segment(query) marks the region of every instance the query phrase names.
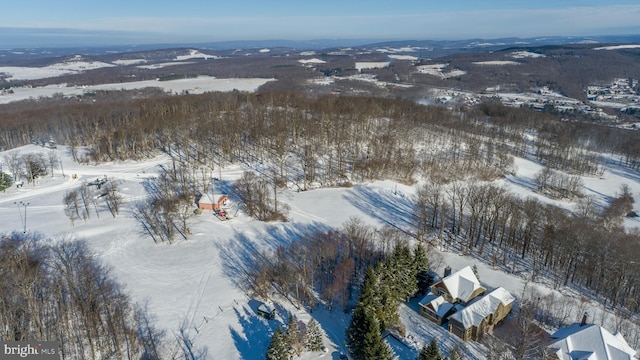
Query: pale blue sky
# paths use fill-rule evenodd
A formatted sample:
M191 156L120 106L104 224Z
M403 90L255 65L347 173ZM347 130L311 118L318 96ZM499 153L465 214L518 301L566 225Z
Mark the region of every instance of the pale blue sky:
M287 39L292 40L329 39L445 39L549 36L554 35L607 35L640 33L640 2L636 0L490 0L457 0L441 1L419 0L320 0L284 1L247 0L208 1L204 0L128 0L58 0L21 0L4 2L0 7L0 28L45 29L38 36L67 36L71 40L86 41L100 33L99 41L110 41L114 43L200 42L234 40ZM74 31L62 34L54 29L72 29L86 31L83 37Z

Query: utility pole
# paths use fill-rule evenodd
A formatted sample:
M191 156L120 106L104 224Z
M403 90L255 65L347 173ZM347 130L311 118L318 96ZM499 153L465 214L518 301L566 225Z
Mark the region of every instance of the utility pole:
M22 201L20 201L20 203L14 201L14 204L16 204L21 220L21 225L22 223L24 227L24 221L20 207L20 206L22 203Z
M25 202L21 201L18 203L19 202L15 202L13 203L17 205L22 225L23 223L23 233L26 233L27 223L27 207L29 204L29 202ZM21 204L24 208L24 215L23 217L22 212L20 208Z
M24 207L24 228L23 233L26 233L27 225L27 206L29 205L28 201L27 203L23 203L22 201L20 202Z

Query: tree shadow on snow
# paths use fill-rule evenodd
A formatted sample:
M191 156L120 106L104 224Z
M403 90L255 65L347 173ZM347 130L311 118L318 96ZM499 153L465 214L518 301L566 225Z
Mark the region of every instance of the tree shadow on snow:
M519 187L523 188L532 192L536 192L536 191L538 187L534 180L523 176L519 176L507 175L505 179L506 181L507 182Z
M357 208L367 214L390 226L398 229L410 236L415 237L414 230L415 226L413 223L413 203L412 199L400 193L394 193L394 191L387 189L375 189L365 186L353 187L353 191L344 196Z
M234 182L227 180L214 179L213 186L214 184L214 192L222 194L231 195L234 193Z
M228 242L215 244L218 248L224 274L239 288L246 292L249 288L252 274L254 274L258 265L268 256L280 246L286 245L294 241L298 241L303 237L317 231L327 231L329 227L319 223L304 224L278 223L279 224L268 225L260 233L249 236L252 233L238 232Z
M242 330L242 332L230 326L230 332L241 359L250 360L264 360L272 335L277 327L284 324L278 319L267 320L257 315L257 308L259 305L259 301L249 301L250 310L246 307L238 308L233 308Z

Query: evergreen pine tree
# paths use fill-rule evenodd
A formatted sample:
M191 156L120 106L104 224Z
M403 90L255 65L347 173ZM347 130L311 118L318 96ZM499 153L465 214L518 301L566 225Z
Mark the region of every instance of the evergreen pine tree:
M418 357L418 360L442 360L438 345L435 339L432 339L428 346L427 345L423 346L420 353Z
M375 311L374 313L380 322L379 325L381 329L386 329L399 320L398 309L398 305L400 301L400 293L397 287L396 280L397 274L389 262L385 261L386 262L379 263L376 269L376 273L379 274L380 280L376 289L377 295L377 302L373 308Z
M417 358L417 360L428 360L427 347L427 346L428 345L424 344Z
M422 293L426 293L431 285L431 276L429 276L429 263L424 246L422 244L418 244L414 249L414 258L413 264L415 268L416 274L418 291Z
M373 269L373 267L369 267L366 272L364 282L359 297L359 302L366 306L377 307L379 303L378 292L379 281L378 276Z
M347 329L346 338L346 343L350 353L356 359L362 358L362 353L364 345L364 335L366 331L365 307L361 301L354 310L351 321Z
M392 360L394 355L391 349L385 341L383 340L377 318L372 313L365 312L365 323L368 331L364 334L363 341L362 357L356 360L369 360L373 359L378 360Z
M414 249L414 257L413 262L415 269L417 275L422 272L429 271L429 264L424 246L420 242Z
M323 332L321 328L316 320L312 318L309 322L307 326L306 345L306 349L310 351L321 351L323 344Z
M299 327L298 322L293 315L290 315L287 325L286 340L288 347L294 351L299 356L302 350L302 346L300 336L300 331Z
M266 359L269 360L288 360L288 347L286 335L279 325L274 333L271 339L269 346L267 350Z
M372 359L381 360L392 359L393 352L384 341L381 336L379 322L371 308L366 307L360 302L355 310L350 324L347 331L347 344L351 355L354 360L368 360Z
M3 172L0 172L0 191L4 191L12 185L13 181L13 179L7 174Z
M417 272L414 262L414 258L409 247L406 245L397 245L394 249L390 260L386 261L388 265L388 269L392 272L393 276L394 294L398 296L399 301L408 301L417 291Z
M448 359L449 360L461 360L462 358L459 350L457 347L453 347L455 348L451 349Z
M418 291L418 283L417 276L418 272L416 266L414 262L414 257L411 250L408 246L404 246L402 252L403 266L406 270L406 275L407 287L404 294L405 296L405 301L411 299Z

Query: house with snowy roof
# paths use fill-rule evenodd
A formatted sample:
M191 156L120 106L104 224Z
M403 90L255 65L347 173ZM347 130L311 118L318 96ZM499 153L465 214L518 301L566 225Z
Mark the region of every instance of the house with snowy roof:
M198 197L196 201L198 208L202 210L206 210L219 211L228 206L228 196L223 194L214 194L206 193Z
M492 331L495 325L505 318L511 311L515 297L504 288L498 287L482 297L475 299L472 303L448 317L448 321L449 331L464 340L479 340L483 334Z
M637 353L634 349L630 347L626 341L620 333L613 334L604 328L594 324L586 324L586 314L581 323L574 323L568 327L562 328L550 336L553 340L548 346L552 359L567 360L634 360Z
M443 278L443 279L431 286L431 293L442 296L444 300L450 303L464 305L466 304L476 297L484 293L486 289L480 285L481 284L470 266L466 266L460 270Z
M442 295L436 295L432 293L429 293L419 302L420 314L436 324L441 325L446 319L451 314L456 311L455 305L445 300Z
M420 314L424 316L436 324L441 325L446 319L450 315L477 296L485 292L485 288L481 286L478 279L470 266L468 266L452 274L451 275L449 266L445 270L445 276L443 279L431 286L430 291L419 303L420 309Z

